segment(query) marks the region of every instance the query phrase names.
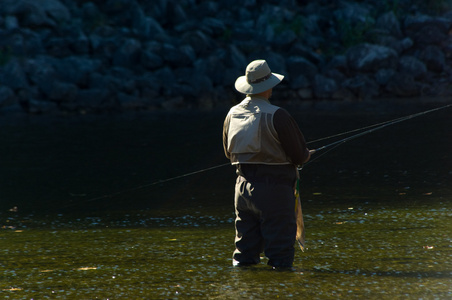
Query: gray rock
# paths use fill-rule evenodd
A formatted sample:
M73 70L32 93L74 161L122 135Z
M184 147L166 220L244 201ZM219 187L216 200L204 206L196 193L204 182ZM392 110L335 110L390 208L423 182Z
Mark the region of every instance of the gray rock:
M346 80L342 83L342 87L347 89L351 91L360 100L369 100L379 95L379 87L377 83L367 75L357 75L357 76L350 78Z
M80 89L77 95L77 101L71 105L64 103L62 105L69 108L76 109L91 109L89 110L109 109L113 108L117 105L116 98L112 97L109 91L104 89L85 89L87 90Z
M393 36L397 38L402 38L402 33L399 21L393 11L390 11L380 16L377 20L375 28L382 30L388 34Z
M23 26L39 27L46 26L56 27L59 22L69 21L71 17L69 10L59 0L42 0L38 2L31 0L3 0L4 11L9 14L14 15L19 18L19 23Z
M4 66L0 68L0 83L14 90L19 89L28 89L29 85L24 68L20 61L17 59L12 59Z
M325 62L324 56L315 52L310 48L306 46L302 43L301 42L297 42L292 46L291 46L289 51L288 54L290 56L297 56L302 57L306 59L317 66L322 66L326 63Z
M445 18L441 17L437 17L425 15L408 15L404 22L404 27L406 31L413 32L419 31L428 26L432 26L437 28L440 32L444 33L448 31L452 26L452 19Z
M214 43L210 37L209 37L204 33L198 30L194 31L189 31L182 35L182 42L191 46L197 55L203 55L209 53L213 49L214 45Z
M58 113L59 109L58 104L48 101L43 101L35 99L30 99L27 103L26 108L29 114L34 114Z
M371 13L371 9L368 5L364 3L346 2L342 2L338 5L341 6L333 12L336 19L346 21L355 24L360 23L364 23L369 22L370 17Z
M436 72L442 72L446 63L446 59L444 54L442 50L437 46L436 46L430 45L432 46L428 46L420 52L419 57L426 65L429 70Z
M334 79L329 78L319 74L317 74L314 79L313 85L313 89L315 97L319 99L327 99L331 98L334 93L338 90L338 86Z
M392 48L394 49L400 54L412 48L414 44L413 40L411 38L407 37L405 39L399 40L393 44L392 43Z
M289 77L290 78L296 78L301 75L305 76L307 79L312 81L317 73L318 73L318 67L303 57L295 56L290 56L286 61L286 65Z
M24 68L29 79L31 83L39 85L40 82L52 82L56 80L57 76L54 66L54 59L50 57L44 56L38 56L38 57L26 60Z
M91 2L86 2L82 4L82 17L87 20L93 20L101 17L101 13L98 7L95 3Z
M74 52L74 54L83 55L88 55L90 51L90 43L89 39L86 34L82 31L80 31L78 36L74 39L74 43L71 46Z
M399 72L403 73L407 73L412 75L414 79L418 79L422 78L426 76L427 70L427 68L425 64L414 56L402 56L399 61Z
M72 39L70 38L66 38L54 37L47 41L45 46L47 54L54 57L64 57L72 55L72 48L71 50Z
M16 16L8 15L10 16L6 16L4 20L5 25L4 25L7 30L18 29L19 27L19 22Z
M97 72L92 72L88 74L87 87L89 89L94 89L109 88L110 86L111 81L109 77L109 76L102 75L101 73Z
M417 84L414 78L411 74L403 73L397 73L394 77L393 76L387 85L386 88L391 94L402 97L412 97L420 95L421 88L419 84Z
M0 111L4 110L4 108L8 108L19 105L18 100L13 90L9 87L0 85Z
M71 14L67 7L57 0L40 0L39 3L35 3L40 6L39 7L43 9L46 14L47 15L52 19L58 22L65 22L70 20L71 18Z
M174 111L186 107L186 104L183 97L179 96L177 97L172 97L161 103L162 106L165 110L170 111Z
M164 67L153 72L154 77L156 82L161 86L161 89L164 95L168 95L170 93L172 85L176 79L176 78L172 69L167 66Z
M17 29L5 31L0 30L0 49L7 49L13 56L28 57L32 57L41 54L45 52L40 36L35 32L31 30L25 28L23 29Z
M398 61L398 55L396 51L387 47L377 45L367 44L361 44L356 46L352 47L347 51L346 55L349 68L356 71L367 72L373 72L379 69L384 68L396 68Z
M297 92L298 97L305 100L309 99L313 99L314 98L314 94L312 89L310 88L304 88L296 90Z
M54 60L53 62L55 70L58 74L58 78L63 81L68 83L72 83L79 86L86 86L88 80L89 74L99 71L102 65L101 61L96 59L92 59L79 56L72 56L62 59Z
M152 70L162 67L164 62L162 58L158 55L149 51L142 51L141 54L140 61L141 65L147 69Z
M147 35L149 38L153 38L159 40L166 40L167 38L167 34L165 30L155 19L151 17L147 17L146 20L147 31Z
M59 103L64 102L74 102L77 98L79 88L74 84L61 82L57 81L52 84L49 90L44 91L49 100Z
M176 67L185 66L187 63L187 58L184 53L182 53L175 45L168 43L166 43L162 45L162 57L165 62L166 63L170 66L172 67Z
M180 3L175 2L171 4L173 5L168 6L167 11L168 21L169 21L174 24L180 24L188 21L189 19L186 12L182 6L181 7Z
M139 110L146 109L151 104L144 99L136 96L123 93L118 93L117 98L118 101L120 106L125 109Z
M141 44L139 40L133 39L128 39L124 41L122 46L117 50L113 56L113 65L132 69L136 67L140 59L141 53Z
M348 70L347 57L344 55L336 55L331 58L331 59L327 64L325 68L328 69L336 69L340 71L346 71Z
M234 45L230 45L227 50L226 60L226 64L230 67L238 69L243 69L243 74L245 73L246 65L249 63L246 58L244 54L235 46Z
M423 27L417 31L413 31L409 36L416 42L420 44L427 44L425 45L434 44L439 44L449 36L446 32L441 32L437 26L431 25L425 25L427 26Z
M342 72L337 69L332 69L328 70L325 70L322 74L329 78L334 79L336 83L340 85L341 83L347 79L347 76Z
M379 85L384 86L394 77L397 72L393 69L380 69L375 73L375 77L374 75L376 81Z
M272 43L274 47L279 48L285 48L290 46L297 40L297 36L291 29L287 29L278 34L272 39Z
M95 57L103 60L109 63L113 58L114 54L118 51L119 46L116 39L114 38L104 38L98 35L94 34L93 34L89 36L90 43L93 50L93 57Z
M209 34L209 36L214 37L218 37L223 36L224 32L226 31L226 27L225 23L221 20L217 18L209 17L202 19L201 27L200 25L202 31Z
M311 84L310 80L307 79L306 76L302 75L299 75L294 78L293 78L289 81L289 85L291 89L297 90L301 89L305 89L311 86Z
M406 34L416 42L422 44L438 44L442 41L447 38L449 30L452 26L452 21L446 18L434 17L423 15L410 16L405 19L405 30Z
M193 72L197 74L202 74L209 77L214 85L222 85L226 82L227 66L224 61L225 51L218 51L203 59L199 59L194 63L194 67Z

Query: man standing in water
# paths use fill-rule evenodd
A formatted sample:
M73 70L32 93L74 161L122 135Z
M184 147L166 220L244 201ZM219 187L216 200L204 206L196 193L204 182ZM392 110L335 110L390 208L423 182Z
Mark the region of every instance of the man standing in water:
M235 188L235 208L236 218L235 223L236 231L235 244L236 248L233 255L233 266L240 266L251 265L260 263L260 253L264 251L265 255L269 258L268 264L275 268L292 268L294 257L294 245L297 228L296 224L294 186L298 176L297 166L301 165L309 160L310 152L306 145L305 140L297 124L287 111L270 103L269 99L272 94L272 88L281 82L285 76L271 72L266 60L255 60L247 66L245 76L240 76L235 83L236 90L246 95L245 99L237 105L232 107L225 119L223 130L223 143L225 154L236 167L237 178Z

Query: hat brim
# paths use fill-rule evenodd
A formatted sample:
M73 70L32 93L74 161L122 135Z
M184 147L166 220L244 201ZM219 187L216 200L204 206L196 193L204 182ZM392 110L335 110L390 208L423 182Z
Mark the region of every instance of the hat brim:
M272 74L267 80L254 84L247 83L246 76L241 76L236 80L235 85L236 90L241 93L246 94L257 94L265 91L274 87L282 81L284 77L283 75L275 73L272 73Z

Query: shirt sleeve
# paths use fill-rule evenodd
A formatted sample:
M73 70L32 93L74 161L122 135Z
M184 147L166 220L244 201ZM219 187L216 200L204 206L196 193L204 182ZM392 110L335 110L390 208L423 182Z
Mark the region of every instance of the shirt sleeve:
M292 117L285 109L279 108L275 113L273 119L273 124L277 133L282 146L286 154L291 160L295 165L301 165L308 159L309 155L309 151L306 145L305 139L296 122Z

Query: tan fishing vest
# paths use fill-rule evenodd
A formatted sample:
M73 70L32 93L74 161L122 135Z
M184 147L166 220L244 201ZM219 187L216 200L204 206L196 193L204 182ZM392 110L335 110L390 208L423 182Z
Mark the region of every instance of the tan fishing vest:
M228 114L230 120L229 124L227 149L230 154L231 164L262 164L275 165L292 164L283 149L279 140L278 135L273 125L273 115L279 107L272 105L264 98L254 96L250 95L239 104L231 108Z

